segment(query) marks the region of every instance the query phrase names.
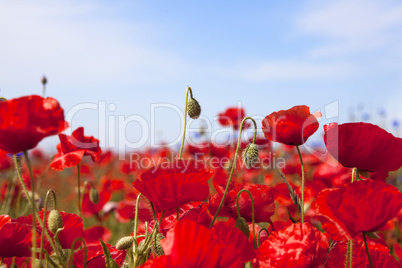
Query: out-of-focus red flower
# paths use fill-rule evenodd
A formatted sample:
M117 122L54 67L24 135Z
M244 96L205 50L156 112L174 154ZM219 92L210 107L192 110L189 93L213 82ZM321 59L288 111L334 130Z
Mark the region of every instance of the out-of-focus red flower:
M368 242L368 247L370 256L374 267L379 268L395 268L400 267L394 257L390 253L390 249L383 245L376 243ZM344 267L346 258L345 258L347 250L347 241L342 241L336 243L335 247L330 251L327 258L328 260L326 263L325 267L332 268ZM353 252L352 257L352 267L370 267L365 247L363 241L353 240L353 244L352 248Z
M58 152L55 156L51 164L51 168L55 170L60 170L71 167L76 166L80 163L82 158L87 155L91 156L93 161L97 161L99 157L102 152L99 146L99 140L94 138L93 136L84 136L84 127L79 127L73 132L71 136L68 136L64 134L59 134L60 142L57 146Z
M402 139L396 137L379 127L375 125L367 123L350 123L342 124L332 123L324 126L324 140L329 153L345 167L353 168L355 167L361 170L372 172L377 171L393 171L399 169L402 165L402 154L399 153L402 151Z
M175 227L168 232L166 238L160 242L165 253L165 255L156 258L145 263L142 267L235 267L242 267L244 260L251 260L253 254L251 246L246 237L241 231L234 227L234 223L223 223L212 229L206 227L193 221L181 220ZM241 246L237 243L241 241Z
M276 190L272 187L264 185L252 184L254 185L247 185L235 183L233 188L229 190L219 214L222 217L228 216L237 219L236 197L239 192L244 189L250 191L253 198L255 210L255 222L271 222L270 217L275 213L275 200L278 194ZM239 197L239 208L241 216L251 223L252 220L252 206L250 196L244 191ZM209 201L208 207L212 214L215 214L223 196L224 188L219 186L217 188L218 193L212 196Z
M31 246L31 240L32 234L31 229L29 225L21 224L16 222L12 222L11 218L7 215L0 215L0 258L23 257L28 257L32 255L30 250Z
M272 232L266 241L262 243L258 250L257 257L258 258L260 267L320 267L324 260L328 249L328 240L326 236L308 223L297 223L277 232Z
M218 114L218 119L219 123L223 126L230 126L234 128L232 129L238 130L240 126L241 122L246 116L245 110L243 108L235 107L229 107L223 112ZM251 123L247 122L246 121L243 125L243 129L249 127Z
M288 110L281 110L277 112L274 112L264 118L262 122L262 129L266 138L269 140L282 143L288 145L301 145L305 143L310 136L316 132L319 126L317 119L317 117L321 117L320 113L312 115L308 106L300 105L302 106L296 106Z
M84 230L84 238L87 244L94 244L99 243L99 239L101 239L106 242L109 241L112 235L111 231L105 227L103 226L94 226Z
M43 138L57 134L67 128L68 124L64 119L64 112L55 98L44 98L35 95L31 95L0 102L0 149L12 154L14 154L34 148Z
M106 268L105 258L101 244L99 242L96 244L91 244L87 245L87 251L88 249L86 268ZM109 250L111 256L118 265L123 265L126 255L126 250L118 250L110 245L106 244ZM75 266L80 268L84 267L84 249L80 249L74 253L73 261Z
M177 160L171 163L164 163L154 167L144 172L132 185L152 202L157 212L165 210L175 209L178 207L191 201L201 201L207 198L209 194L208 180L212 175L212 173L204 169L204 167L198 162L190 160Z
M10 162L10 158L7 153L7 152L4 151L0 149L0 170L2 170L10 168L11 163Z
M117 207L115 211L116 215L116 219L120 222L128 222L133 219L134 219L135 215L135 205L136 201L134 200L123 200L119 202ZM153 218L152 211L148 202L140 198L140 200L138 208L138 217L140 220L149 222L154 219Z
M91 185L87 184L85 188L85 192L83 198L81 207L83 216L88 217L95 215L99 216L99 213L107 202L111 199L111 195L109 191L102 190L99 194L99 199L98 203L94 204L90 199L90 191Z
M376 231L389 220L396 216L398 212L402 207L402 195L397 188L386 183L379 181L365 180L367 181L358 181L336 188L322 190L319 194L316 200L316 209L318 216L322 216L322 228L328 232L333 239L340 240L353 238L362 232L372 232Z

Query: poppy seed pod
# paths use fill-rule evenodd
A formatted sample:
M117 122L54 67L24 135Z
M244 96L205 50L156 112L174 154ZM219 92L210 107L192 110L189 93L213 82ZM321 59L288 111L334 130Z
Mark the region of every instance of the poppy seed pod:
M162 234L158 233L156 236L155 240L152 242L154 242L152 246L154 251L155 251L158 256L164 255L164 252L162 247L160 241L165 238Z
M56 234L56 233L59 228L63 228L63 223L62 218L58 210L51 210L48 219L48 227L50 231L52 234Z
M130 248L133 244L134 240L134 237L132 236L128 236L121 238L116 244L116 249L119 250L126 250Z
M46 76L43 76L41 80L41 82L44 86L45 85L47 84L47 80Z
M197 100L193 98L190 98L189 102L188 100L187 108L189 117L193 119L197 119L200 116L201 112L201 108Z
M243 154L243 159L245 164L247 168L251 168L255 163L258 159L258 147L254 143L250 143L244 151Z
M90 201L94 204L97 204L99 201L99 193L96 188L92 187L91 188L89 194Z

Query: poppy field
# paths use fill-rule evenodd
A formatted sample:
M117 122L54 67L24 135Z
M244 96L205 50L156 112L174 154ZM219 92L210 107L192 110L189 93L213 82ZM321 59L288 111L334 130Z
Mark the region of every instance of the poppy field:
M0 267L269 267L402 267L402 195L401 191L402 140L377 125L361 122L319 124L320 112L311 114L309 106L299 105L278 111L267 111L261 125L241 107L223 107L218 116L219 124L239 134L229 143L224 145L215 143L200 129L198 135L205 138L197 144L188 143L186 132L188 120L198 120L203 106L196 99L196 91L188 87L183 111L185 115L180 149L170 147L150 148L127 153L124 158L111 149L102 147L98 138L85 135L85 125L71 130L69 136L65 131L72 123L65 120L65 112L57 99L33 95L0 100ZM50 155L37 148L39 141L54 135L59 137L56 155ZM310 152L303 146L311 136L322 129L325 147ZM253 134L251 138L243 135L246 130ZM262 130L263 135L257 135L257 130Z

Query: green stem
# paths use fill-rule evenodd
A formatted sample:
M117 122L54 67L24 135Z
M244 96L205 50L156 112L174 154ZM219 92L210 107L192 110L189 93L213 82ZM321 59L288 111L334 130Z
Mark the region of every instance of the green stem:
M345 257L346 257L345 260L345 268L348 268L349 261L349 257L350 245L349 241L347 241L347 249Z
M371 268L373 268L374 267L371 259L369 251L367 242L365 232L362 232L363 236L364 244L365 244L366 254L367 254L369 263Z
M176 210L176 216L178 222L179 220L179 207L177 207Z
M350 245L350 249L349 254L350 254L349 263L349 268L352 268L353 262L353 240L349 240Z
M188 92L189 93L190 91L190 97L193 98L192 91L190 87L188 85L186 92L185 102L184 113L184 118L183 133L181 145L179 155L179 159L181 159L184 146L186 130L187 112Z
M85 240L81 237L77 237L73 242L71 248L71 253L70 258L68 263L68 267L71 267L71 264L73 260L75 247L75 245L79 240L84 246L84 258L83 267L86 268L87 264L87 246Z
M81 193L80 176L80 164L78 164L77 167L77 173L78 189L78 200L77 205L78 207L79 217L81 217Z
M225 190L225 191L219 206L212 221L211 222L210 227L212 227L218 215L221 208L222 207L226 196L232 179L233 174L236 164L237 158L241 140L241 135L244 122L248 119L252 120L252 121L254 125L254 133L253 144L255 141L257 129L257 125L254 119L250 117L245 117L241 122L239 129L238 140L236 149L234 159L229 177Z
M16 155L14 155L14 161L17 172L18 177L20 181L21 185L31 207L34 207L34 203L30 196L23 180L20 172L19 169ZM58 250L46 229L45 234L46 238L47 238L53 250L58 256L61 260L63 255L58 255L61 254ZM35 212L35 215L39 223L41 228L44 229L46 228L43 221L40 218L37 214L36 210ZM35 225L33 226L36 226L36 222Z
M236 201L236 206L239 219L241 216L239 206L239 197L242 192L247 192L250 197L252 206L252 219L253 237L254 249L258 248L257 247L256 241L255 228L255 211L253 198L251 194L248 190L244 189L243 189L237 194Z
M35 260L36 256L35 247L36 249L36 234L37 236L35 225L36 227L36 213L35 194L35 185L32 171L27 151L25 150L23 153L24 157L26 161L30 176L31 192L31 199L33 200L32 213L32 260ZM32 261L31 264L32 267L35 267L35 261Z
M300 160L301 165L302 179L302 189L301 206L301 222L303 225L304 221L304 195L305 181L304 166L301 153L298 145L296 145L297 150Z
M352 171L352 177L351 182L352 184L355 180L357 171L357 168L353 168Z
M51 188L47 193L45 199L44 207L43 218L45 222L46 220L47 208L48 202L48 198L51 193L53 196L53 209L56 209L56 197L55 193ZM42 258L43 247L44 239L45 228L42 228L41 236L40 251L40 255L39 260L43 259Z
M137 237L137 233L138 219L138 212L139 200L142 194L143 193L139 193L136 200L135 214L134 225L134 231L133 236L134 234L134 239L138 238Z

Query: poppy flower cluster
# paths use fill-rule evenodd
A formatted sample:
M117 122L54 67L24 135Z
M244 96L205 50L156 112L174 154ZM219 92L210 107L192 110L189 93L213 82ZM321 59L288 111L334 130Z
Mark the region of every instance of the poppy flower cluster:
M243 128L250 127L244 108L230 107L218 115L219 123L239 132L238 140L224 146L217 146L214 142L204 139L197 145L182 146L183 152L179 157L173 148L148 149L137 153L138 158L159 163L151 167L132 166L128 160L122 160L114 151L102 150L98 138L84 135L84 127L79 127L69 135L62 133L68 126L63 111L56 99L28 96L0 102L0 251L1 265L8 267L15 265L22 267L35 266L40 261L47 266L78 267L343 267L350 264L354 267L402 267L402 227L401 158L402 140L376 125L365 123L330 124L323 126L325 148L328 152L324 161L315 158L301 147L319 128L320 113L311 114L308 106L301 105L269 114L262 121L263 137L241 140ZM257 159L272 154L285 159L284 166L246 168L243 164L244 156L236 158L251 146ZM53 158L37 149L33 150L42 138L57 134L60 140ZM9 155L28 150L29 162L16 156L16 162L11 161ZM39 191L33 195L28 193L31 173ZM212 158L217 159L219 167L208 161ZM78 178L77 188L70 186ZM78 194L78 210L74 204ZM274 142L279 142L279 146L270 146ZM15 175L22 178L16 183Z

